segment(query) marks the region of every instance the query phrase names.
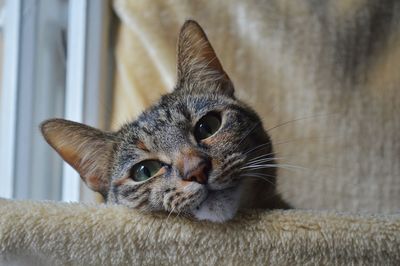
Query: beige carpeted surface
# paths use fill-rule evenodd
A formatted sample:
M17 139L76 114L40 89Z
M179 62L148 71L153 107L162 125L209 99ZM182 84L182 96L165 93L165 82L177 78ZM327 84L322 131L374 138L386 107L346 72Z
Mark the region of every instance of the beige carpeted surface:
M184 218L177 218L172 215L166 220L166 215L144 215L120 206L91 205L48 202L8 201L0 201L0 265L9 265L13 262L28 265L39 264L60 265L270 265L348 265L352 264L375 265L400 265L400 215L359 215L295 210L289 211L251 212L243 214L233 221L225 224L217 224L190 221Z

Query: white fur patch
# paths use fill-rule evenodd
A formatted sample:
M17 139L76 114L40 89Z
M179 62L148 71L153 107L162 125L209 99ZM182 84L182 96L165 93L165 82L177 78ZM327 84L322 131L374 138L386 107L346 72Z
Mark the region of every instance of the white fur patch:
M235 188L217 191L209 191L208 197L206 199L199 207L198 209L194 209L193 213L196 218L200 220L206 220L214 222L224 222L234 217L239 207L241 191L240 186Z

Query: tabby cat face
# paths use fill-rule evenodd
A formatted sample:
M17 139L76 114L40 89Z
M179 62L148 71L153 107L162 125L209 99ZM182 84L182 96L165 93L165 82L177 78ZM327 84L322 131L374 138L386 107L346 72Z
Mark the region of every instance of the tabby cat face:
M146 110L134 121L125 125L117 132L105 132L77 123L60 119L48 120L42 124L42 132L49 144L70 164L77 170L88 186L104 195L108 202L116 203L146 211L164 211L192 216L197 218L220 222L232 218L240 207L255 207L263 205L266 193L273 193L275 172L273 168L252 171L248 164L257 160L273 163L272 147L268 136L263 129L259 117L248 107L234 97L232 84L217 58L206 36L198 24L193 21L187 21L182 28L178 44L178 79L176 87L172 93L162 96L158 103ZM268 181L250 178L261 174L260 170L264 176L270 177Z

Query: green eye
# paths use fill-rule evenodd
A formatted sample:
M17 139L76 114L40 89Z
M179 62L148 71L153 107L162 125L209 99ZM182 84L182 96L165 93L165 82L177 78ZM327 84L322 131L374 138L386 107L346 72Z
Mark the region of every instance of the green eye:
M199 120L195 127L195 136L197 140L202 140L207 138L211 136L218 131L221 125L221 119L219 115L215 113L209 113L203 117Z
M149 161L144 161L135 165L132 169L131 172L131 178L135 181L139 182L144 181L150 178L156 174L162 167L163 166L160 161L152 160L147 160Z

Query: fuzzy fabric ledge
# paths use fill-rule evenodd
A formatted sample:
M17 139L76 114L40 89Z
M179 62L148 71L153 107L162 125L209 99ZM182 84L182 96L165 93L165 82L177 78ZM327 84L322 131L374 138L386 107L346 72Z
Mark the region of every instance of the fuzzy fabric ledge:
M0 265L11 265L80 265L261 265L297 265L302 264L333 265L365 264L382 265L400 265L400 214L388 215L359 215L330 212L295 210L254 211L240 214L235 220L224 224L215 224L207 222L198 222L172 215L168 219L165 214L145 215L121 206L92 205L77 203L43 202L0 200Z

